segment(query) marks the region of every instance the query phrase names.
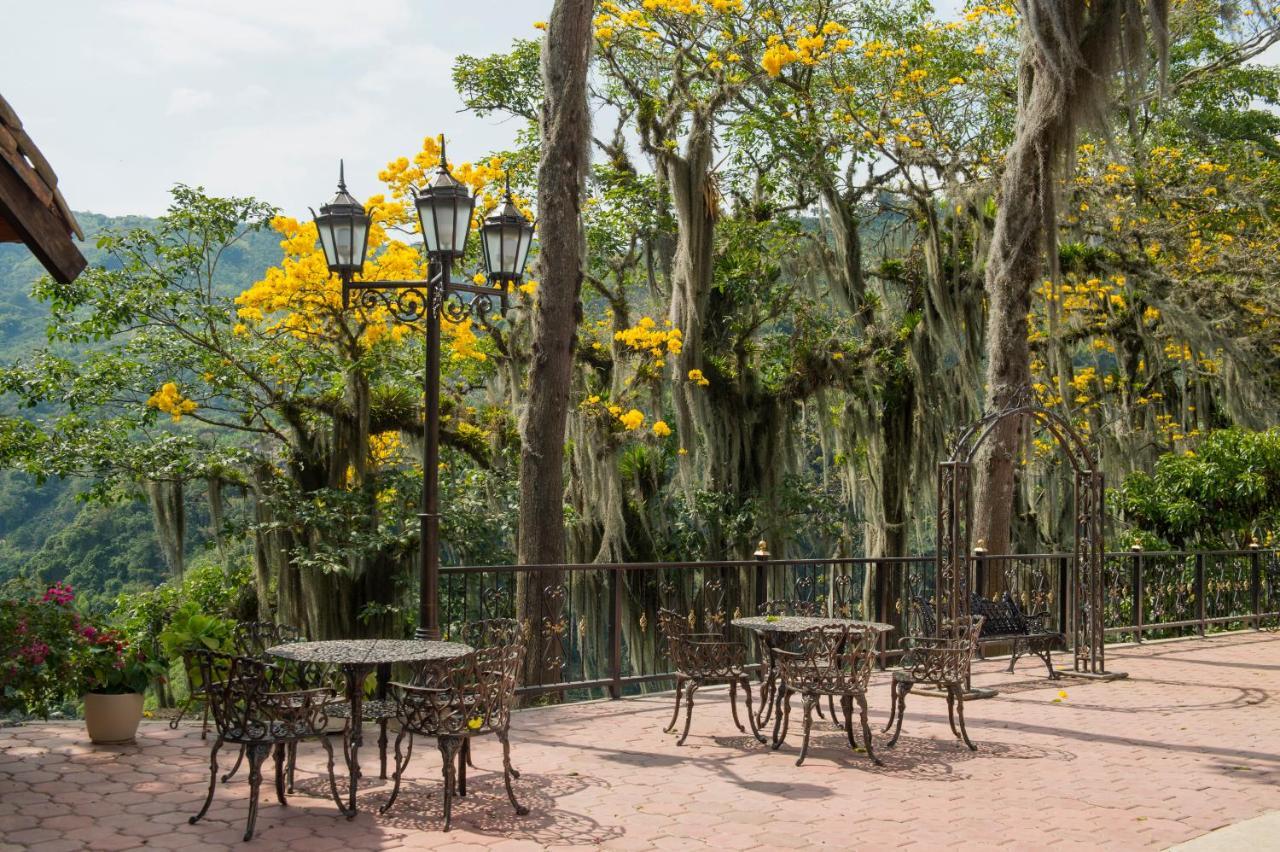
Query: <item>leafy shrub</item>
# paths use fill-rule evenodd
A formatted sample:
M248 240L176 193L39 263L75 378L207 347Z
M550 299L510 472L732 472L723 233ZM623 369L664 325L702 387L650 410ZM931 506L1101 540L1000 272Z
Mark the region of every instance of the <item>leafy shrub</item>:
M1258 432L1235 428L1210 432L1194 451L1166 454L1158 460L1152 473L1136 472L1128 476L1114 495L1119 511L1136 529L1135 541L1147 547L1166 543L1175 547L1243 547L1254 537L1265 541L1280 529L1280 427Z

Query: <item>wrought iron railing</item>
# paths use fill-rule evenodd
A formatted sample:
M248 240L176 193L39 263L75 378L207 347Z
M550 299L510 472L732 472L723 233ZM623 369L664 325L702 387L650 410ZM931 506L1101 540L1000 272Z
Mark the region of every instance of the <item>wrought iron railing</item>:
M768 558L714 562L464 566L441 568L440 619L445 638L456 637L464 623L487 617L516 617L522 621L532 652L520 690L528 696L555 692L568 699L620 695L671 679L672 673L657 627L659 606L678 610L708 628L720 629L737 615L754 614L763 601L778 599L807 602L825 613L891 623L898 628L879 649L882 666L895 658L896 638L920 628L912 620L911 600L917 596L932 600L936 592L936 559L932 556L917 557L777 560ZM1240 551L1107 553L1105 559L1105 633L1110 641L1136 641L1280 624L1280 551L1250 549ZM1027 612L1049 612L1048 624L1069 636L1071 555L1059 553L998 556L977 553L969 557L974 590L991 597L1009 592Z

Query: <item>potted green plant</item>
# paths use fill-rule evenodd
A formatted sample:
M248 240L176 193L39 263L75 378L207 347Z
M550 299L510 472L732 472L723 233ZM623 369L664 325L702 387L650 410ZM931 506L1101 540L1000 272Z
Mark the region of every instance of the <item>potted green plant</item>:
M122 633L86 625L82 628L81 667L85 723L91 741L100 744L111 744L133 741L142 718L145 691L150 684L161 679L167 667L141 649L130 644Z

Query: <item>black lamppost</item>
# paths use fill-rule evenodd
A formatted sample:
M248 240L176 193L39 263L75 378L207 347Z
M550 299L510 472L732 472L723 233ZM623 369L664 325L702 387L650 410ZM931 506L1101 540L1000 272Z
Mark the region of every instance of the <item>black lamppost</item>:
M401 322L426 322L426 350L424 384L425 430L422 460L424 480L420 514L420 552L419 639L439 639L439 509L438 500L440 353L441 313L458 322L472 314L480 318L491 314L495 294L504 308L509 288L521 280L532 240L533 224L517 210L508 185L503 200L482 225L482 250L489 287L451 280L452 265L464 256L475 200L468 190L448 172L442 138L440 164L425 187L415 190L415 201L428 261L427 279L418 281L376 281L354 280L361 271L367 250L370 216L346 190L341 163L337 195L316 214L312 211L330 272L341 277L344 309L348 309L353 291L361 308L383 307Z

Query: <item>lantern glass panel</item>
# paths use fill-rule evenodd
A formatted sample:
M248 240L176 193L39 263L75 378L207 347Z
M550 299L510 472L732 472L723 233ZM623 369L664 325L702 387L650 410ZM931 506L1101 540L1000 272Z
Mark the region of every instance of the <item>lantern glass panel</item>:
M460 256L464 253L470 229L474 200L470 195L456 198L456 206L454 212L454 226L452 232L453 238L452 243L454 252Z
M328 267L333 271L340 263L335 246L335 242L333 230L333 220L329 217L323 217L326 221L317 221L317 230Z

